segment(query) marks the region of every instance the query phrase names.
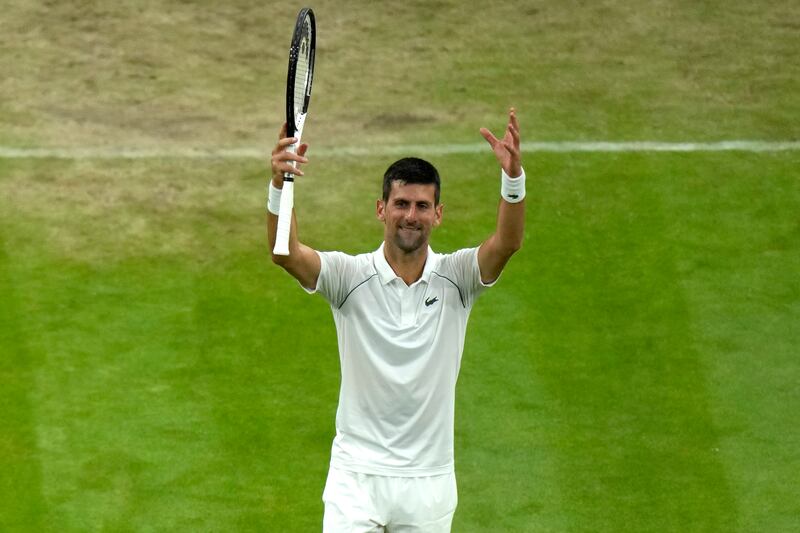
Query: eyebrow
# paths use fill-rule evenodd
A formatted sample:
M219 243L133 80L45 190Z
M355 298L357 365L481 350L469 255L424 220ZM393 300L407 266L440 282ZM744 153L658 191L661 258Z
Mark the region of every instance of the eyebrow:
M400 201L420 203L430 203L433 201L432 200L425 198L421 199L413 200L407 197L401 196L396 196L391 200L394 201Z

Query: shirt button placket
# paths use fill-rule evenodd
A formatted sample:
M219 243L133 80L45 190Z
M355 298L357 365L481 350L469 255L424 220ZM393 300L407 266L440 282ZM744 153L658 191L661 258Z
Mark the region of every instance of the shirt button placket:
M404 326L409 326L413 321L413 312L411 299L413 291L410 287L402 287L400 292L401 306L401 324Z

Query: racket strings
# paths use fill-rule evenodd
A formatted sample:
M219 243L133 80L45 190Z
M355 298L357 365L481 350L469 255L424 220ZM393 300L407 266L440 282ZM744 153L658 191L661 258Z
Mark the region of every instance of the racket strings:
M298 52L295 75L294 92L294 103L293 101L296 121L300 114L305 112L307 99L308 88L311 81L311 43L312 39L311 32L311 23L309 18L306 18Z

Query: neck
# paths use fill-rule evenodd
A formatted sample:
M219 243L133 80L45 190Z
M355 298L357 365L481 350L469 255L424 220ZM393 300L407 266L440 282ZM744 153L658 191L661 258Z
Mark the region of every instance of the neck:
M427 258L428 248L427 244L412 252L407 253L385 242L384 247L384 255L389 265L398 276L408 285L410 285L419 280L423 272Z

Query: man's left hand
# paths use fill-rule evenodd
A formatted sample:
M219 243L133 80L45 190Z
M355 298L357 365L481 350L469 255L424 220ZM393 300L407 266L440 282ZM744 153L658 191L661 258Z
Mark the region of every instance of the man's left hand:
M515 178L522 174L520 146L520 137L519 124L516 115L516 110L512 107L509 111L509 121L503 139L497 139L487 128L481 128L480 133L485 138L492 148L499 163L503 169L510 177Z

